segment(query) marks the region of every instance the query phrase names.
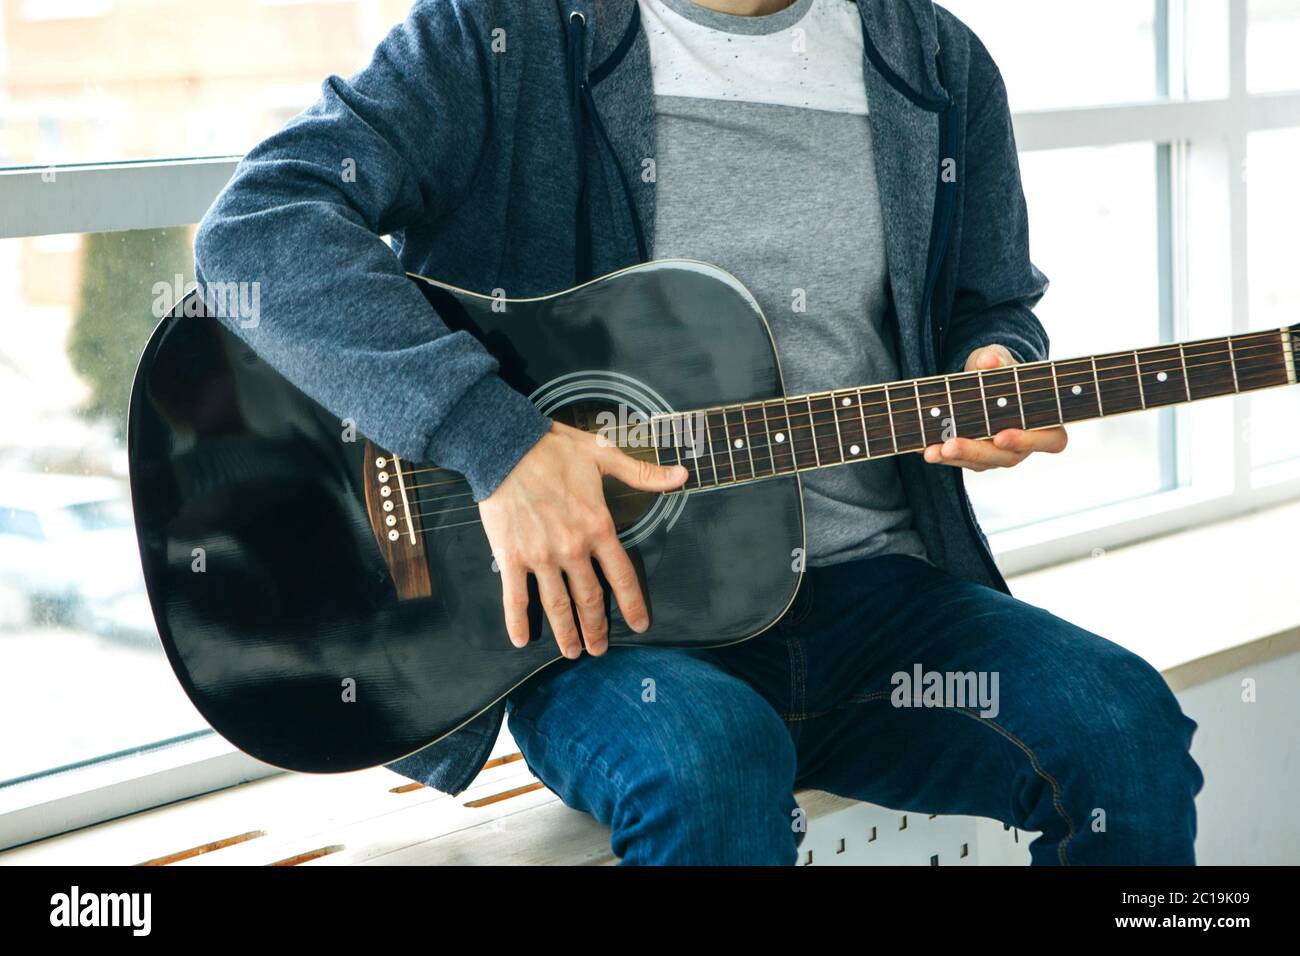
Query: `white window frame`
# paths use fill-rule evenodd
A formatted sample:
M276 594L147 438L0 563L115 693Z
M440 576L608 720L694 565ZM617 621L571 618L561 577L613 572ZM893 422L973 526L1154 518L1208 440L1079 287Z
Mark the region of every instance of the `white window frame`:
M1211 479L990 536L1004 573L1014 574L1203 523L1224 519L1300 497L1300 462L1252 470L1247 429L1247 399L1238 398L1203 416L1192 407L1178 410L1178 431ZM197 223L234 172L239 157L0 169L0 239L173 227ZM214 733L167 742L0 790L0 849L279 771L238 752ZM1229 0L1229 91L1226 99L1166 100L1117 105L1016 112L1012 118L1020 152L1141 142L1222 149L1225 170L1243 170L1250 133L1300 126L1300 92L1248 94L1246 79L1247 0ZM1247 183L1242 176L1228 175L1231 325L1214 334L1249 331ZM1182 303L1174 300L1175 330L1183 335ZM1214 421L1215 434L1206 433L1207 416Z

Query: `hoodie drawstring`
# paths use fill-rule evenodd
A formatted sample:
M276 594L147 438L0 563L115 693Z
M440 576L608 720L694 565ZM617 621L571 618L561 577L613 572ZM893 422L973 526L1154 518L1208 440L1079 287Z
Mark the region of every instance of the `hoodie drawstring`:
M586 16L580 11L570 11L568 23L567 48L572 96L572 110L575 117L575 148L578 190L575 212L575 284L581 284L594 278L590 220L589 182L586 173L586 153L589 127L594 128L604 148L609 151L616 169L635 236L639 261L647 261L648 254L643 231L627 177L615 154L597 110L588 75L586 53ZM631 46L640 23L638 6L633 4L633 13L628 28L613 54L598 67L596 80L603 79L623 57Z

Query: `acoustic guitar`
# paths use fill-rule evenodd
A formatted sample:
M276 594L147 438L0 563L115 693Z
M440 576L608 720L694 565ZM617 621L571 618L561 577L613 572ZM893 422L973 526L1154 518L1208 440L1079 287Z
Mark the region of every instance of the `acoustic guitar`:
M528 646L515 649L505 634L500 583L469 487L460 475L427 462L405 460L359 436L264 362L192 295L160 322L145 348L132 390L128 441L132 498L145 579L162 644L181 685L211 726L238 748L272 765L302 772L342 772L393 762L452 733L561 656L539 609ZM983 439L1005 428L1036 429L1296 383L1292 327L1085 357L786 396L771 332L754 298L735 277L712 265L673 258L640 264L551 296L514 300L489 297L411 275L444 322L474 335L499 359L501 376L549 416L600 434L632 454L689 469L687 484L671 493L644 493L607 479L606 498L650 604L652 627L637 636L607 599L610 645L715 646L751 638L773 625L791 605L799 584L804 535L800 473L921 450L954 435Z

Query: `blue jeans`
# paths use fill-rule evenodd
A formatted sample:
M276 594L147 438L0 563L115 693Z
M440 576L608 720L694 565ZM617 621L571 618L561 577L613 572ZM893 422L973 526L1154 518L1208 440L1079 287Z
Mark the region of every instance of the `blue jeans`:
M626 864L793 864L802 835L794 788L813 788L912 813L982 815L1040 835L1029 845L1034 864L1193 864L1196 826L1194 799L1204 779L1188 751L1197 724L1185 715L1157 670L1122 647L996 590L953 577L916 558L890 555L809 570L794 605L773 629L739 644L714 649L612 648L605 655L552 664L508 697L509 727L530 769L569 806L589 812L612 829L612 850Z

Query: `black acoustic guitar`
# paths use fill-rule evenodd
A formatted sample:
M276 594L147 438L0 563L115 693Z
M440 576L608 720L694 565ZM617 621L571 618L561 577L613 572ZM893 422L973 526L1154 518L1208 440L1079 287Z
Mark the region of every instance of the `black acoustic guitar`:
M517 650L505 635L499 581L468 485L461 476L429 463L403 460L359 437L275 371L215 318L205 318L193 294L158 325L145 349L132 390L129 436L131 487L144 573L161 641L183 688L210 725L238 748L275 766L309 772L348 771L392 762L453 732L561 656L540 612L533 617L533 641ZM633 454L689 468L686 486L665 494L637 492L610 479L605 492L622 540L641 576L653 620L649 632L636 636L609 602L611 645L714 646L753 637L781 618L799 587L804 532L800 472L917 451L954 435L981 438L1008 427L1033 429L1295 383L1291 328L1065 360L786 397L770 332L757 304L740 282L720 268L687 260L660 260L629 268L549 297L503 301L412 276L447 325L473 333L500 360L502 377L550 416L605 435Z

